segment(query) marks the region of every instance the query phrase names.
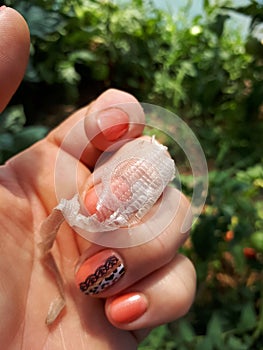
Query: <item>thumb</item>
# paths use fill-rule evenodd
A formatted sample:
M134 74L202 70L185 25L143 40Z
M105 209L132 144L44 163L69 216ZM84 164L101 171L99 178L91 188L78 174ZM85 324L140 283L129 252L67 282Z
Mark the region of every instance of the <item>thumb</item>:
M23 17L15 10L5 6L0 6L0 31L1 35L0 48L0 113L1 113L18 87L23 77L26 67L29 55L30 41L29 29Z

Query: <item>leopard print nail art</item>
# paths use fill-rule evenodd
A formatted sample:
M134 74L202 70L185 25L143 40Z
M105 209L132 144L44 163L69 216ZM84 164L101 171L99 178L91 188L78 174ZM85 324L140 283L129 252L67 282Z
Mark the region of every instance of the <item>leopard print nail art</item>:
M103 265L99 266L94 273L88 276L85 281L84 281L79 284L80 290L87 295L91 295L98 294L117 282L125 273L125 269L123 263L115 256L110 256Z

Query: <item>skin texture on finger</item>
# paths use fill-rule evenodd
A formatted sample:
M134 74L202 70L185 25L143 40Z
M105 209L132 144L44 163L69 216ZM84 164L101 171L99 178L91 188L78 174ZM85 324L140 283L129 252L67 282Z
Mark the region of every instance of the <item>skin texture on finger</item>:
M27 292L30 281L30 272L32 268L32 255L33 243L31 238L32 224L31 208L28 202L24 197L24 193L19 186L15 184L15 177L8 169L0 170L0 205L1 235L0 275L0 312L3 316L5 320L0 327L0 343L3 348L8 348L7 344L14 340L14 335L19 331L24 315L24 310L27 298ZM17 273L17 269L13 269L15 261L19 261L19 267L23 273L23 277L21 280L21 275ZM12 191L9 191L12 182ZM15 209L14 211L14 204L16 204Z
M80 160L84 164L89 167L93 167L101 152L92 145L89 141L86 135L84 127L84 120L88 113L89 107L83 107L75 112L60 125L52 131L47 135L46 140L62 150L69 154L73 157Z
M176 257L168 264L153 273L139 282L131 286L121 294L107 299L105 306L106 313L108 318L113 325L119 328L127 330L132 330L156 327L156 326L178 319L187 313L194 299L196 287L196 275L195 270L191 262L185 257L181 255L176 255ZM146 307L142 308L140 305L140 297L146 300Z
M0 31L1 35L0 46L0 114L9 101L19 85L23 77L28 60L30 43L30 37L28 27L22 16L16 11L8 7L5 7L0 10Z

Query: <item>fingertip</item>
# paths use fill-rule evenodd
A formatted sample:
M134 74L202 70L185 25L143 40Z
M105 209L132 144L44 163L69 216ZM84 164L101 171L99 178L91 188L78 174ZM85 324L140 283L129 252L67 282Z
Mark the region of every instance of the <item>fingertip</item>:
M20 50L23 46L23 50L27 56L29 54L30 44L30 33L28 25L24 17L16 10L10 7L2 6L3 8L1 12L1 18L0 23L2 36L1 34L1 46L5 44L3 43L12 37L13 41L8 43L8 46L5 46L12 51L12 45L16 40L20 46ZM26 61L27 59L29 57L26 57Z
M141 293L134 292L130 292L119 296L108 299L106 305L106 311L109 319L111 323L121 328L132 323L136 321L144 315L148 309L149 303L145 295Z
M0 50L0 112L2 111L11 98L21 81L23 77L27 64L29 55L30 43L30 36L29 29L25 20L17 11L9 7L2 7L0 13L0 33L1 33Z
M103 138L107 141L115 141L119 139L128 131L129 125L129 118L128 114L124 111L120 109L116 108L111 108L100 112L99 113L97 117L97 122L98 126L101 131L101 137Z
M144 128L145 118L143 109L137 99L129 93L114 89L109 89L98 97L98 98L91 106L88 111L88 114L85 120L85 131L89 140L90 140L94 147L102 151L106 150L110 147L114 147L119 148L123 143L118 141L126 141L139 136L142 134Z

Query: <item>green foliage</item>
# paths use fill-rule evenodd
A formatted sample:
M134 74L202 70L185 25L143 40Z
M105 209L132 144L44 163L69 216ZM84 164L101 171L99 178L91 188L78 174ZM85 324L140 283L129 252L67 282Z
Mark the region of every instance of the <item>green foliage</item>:
M233 8L230 1L220 1L221 8L213 1L204 1L204 13L189 20L186 14L191 4L190 0L181 13L172 15L154 7L151 1L131 0L119 6L116 1L99 0L5 0L6 4L17 8L27 20L31 33L31 56L26 75L21 87L0 121L0 161L3 162L11 156L45 135L47 128L38 125L44 123L40 118L58 105L72 104L76 107L89 101L108 87L117 87L135 94L140 101L162 105L183 118L195 132L205 151L210 171L209 178L209 192L205 208L193 228L191 237L182 250L196 264L198 283L196 300L189 314L180 321L157 328L141 346L141 350L212 350L216 349L235 350L249 349L262 350L263 336L263 168L262 163L263 135L263 45L254 34L258 24L262 22L262 5L253 0L246 6ZM229 24L229 10L251 16L250 33L246 36ZM187 172L181 175L183 189L186 194L192 194L192 178ZM166 140L172 154L181 161L181 156L170 141ZM35 123L30 128L24 124Z
M1 116L0 121L0 164L4 162L14 155L30 146L37 141L45 136L47 132L47 127L39 125L24 127L25 119L24 111L22 106L9 107Z
M155 349L154 337L159 334L162 340L162 349L191 350L213 350L225 348L226 350L232 350L232 349L261 350L263 340L263 275L262 276L263 254L262 254L263 243L263 168L261 163L248 168L246 170L237 170L235 167L223 172L220 170L210 171L210 188L205 209L193 227L192 235L181 251L189 257L196 264L198 288L195 303L187 316L163 328L161 334L155 333L155 336L152 338L150 336L144 343L142 349ZM189 176L182 177L184 187L191 192L191 181L189 181Z
M190 24L185 15L173 16L155 8L150 1L131 1L121 5L111 1L98 0L44 1L8 0L7 3L17 8L24 16L29 24L32 40L30 61L24 83L25 88L30 92L28 97L22 88L19 103L22 101L29 123L34 119L43 117L38 110L48 110L48 106L55 103L53 94L56 94L56 103L82 104L90 100L107 87L117 87L131 92L144 102L149 102L167 107L186 120L198 135L208 158L213 160L219 168L227 168L238 162L243 162L243 166L251 165L255 161L259 162L262 154L258 150L263 146L261 112L263 89L262 83L263 73L262 65L258 56L254 56L252 46L257 46L260 53L263 47L256 38L249 38L247 46L244 42L243 36L228 25L229 14L206 1L204 15L195 17ZM39 95L46 96L45 104L39 99Z

